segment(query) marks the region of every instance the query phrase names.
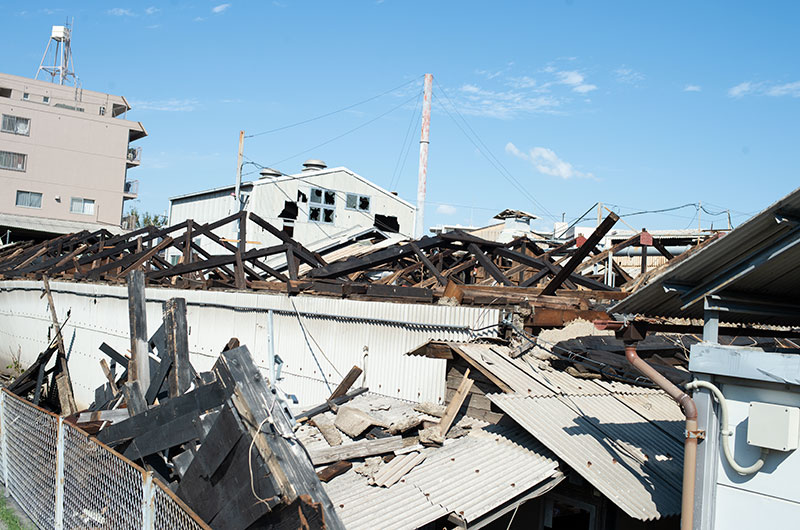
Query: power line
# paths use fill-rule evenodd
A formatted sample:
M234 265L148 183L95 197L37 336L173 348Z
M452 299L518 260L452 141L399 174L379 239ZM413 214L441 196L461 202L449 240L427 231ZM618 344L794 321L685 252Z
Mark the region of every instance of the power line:
M405 164L411 145L414 141L409 142L409 138L410 134L418 120L418 111L421 112L421 108L422 96L417 101L414 111L411 116L411 120L407 129L392 175L389 188L391 190L395 185L395 181L399 179ZM403 165L399 172L397 171L402 160ZM409 147L406 148L407 141Z
M385 112L353 128L326 141L304 150L281 160L269 164L270 167L277 165L322 147L356 131L372 123L396 110L417 98L419 94L415 94L415 95L396 106Z
M312 122L317 120L322 119L353 108L374 100L395 91L419 80L423 76L419 76L398 86L386 91L366 99L339 109L314 117L291 124L265 131L244 136L246 138L251 138L269 134Z
M504 166L491 153L487 155L488 148L480 146L452 115L442 100L434 92L433 96L442 104L442 108L448 116L456 125L468 140L499 174L516 188L520 193L543 211L554 220L558 220L540 203L535 199L506 168L504 172ZM483 143L480 139L476 136L478 142ZM453 109L457 111L453 104Z
M464 116L460 112L455 104L449 96L446 90L434 79L437 86L445 96L453 108L453 109L463 122L486 151L497 163L505 172L507 178L513 180L521 189L523 186L504 165L492 152L486 145L477 133L471 126ZM535 204L551 218L555 221L558 219L541 203L525 190L525 192L529 199Z

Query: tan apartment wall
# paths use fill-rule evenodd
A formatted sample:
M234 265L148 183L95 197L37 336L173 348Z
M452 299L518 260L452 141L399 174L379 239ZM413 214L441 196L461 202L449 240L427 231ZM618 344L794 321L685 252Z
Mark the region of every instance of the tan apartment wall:
M0 131L0 151L27 154L25 171L20 171L0 168L0 212L4 213L64 220L119 225L123 206L123 194L126 177L126 158L131 126L136 124L108 116L100 116L96 106L88 108L83 112L54 107L52 98L48 104L43 103L40 95L31 92L28 101L22 100L19 91L15 88L11 98L0 97L0 113L30 119L30 131L28 136ZM17 190L42 193L41 208L32 208L15 205ZM95 200L93 214L74 213L69 210L72 197ZM70 87L53 86L57 90L75 90ZM0 77L0 86L9 86L8 81ZM72 104L86 107L85 102Z

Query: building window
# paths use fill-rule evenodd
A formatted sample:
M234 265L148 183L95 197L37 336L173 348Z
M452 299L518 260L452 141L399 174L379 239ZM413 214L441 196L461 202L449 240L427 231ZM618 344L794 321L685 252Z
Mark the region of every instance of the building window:
M2 132L5 132L19 135L30 136L30 120L31 119L2 114Z
M16 191L16 206L31 208L41 208L42 198L42 193L33 192L27 191Z
M104 116L106 113L106 107L104 106L100 106L99 109L99 114L100 116Z
M27 101L28 99L29 101L30 94L26 92L22 94L24 95L23 96L22 99Z
M73 213L92 215L94 214L95 201L91 199L79 198L71 198L70 212Z
M27 155L19 153L0 151L0 168L19 171L25 171Z
M43 103L48 104L49 104L50 98L49 96L43 96L42 101Z
M309 206L309 220L313 222L317 222L329 224L333 224L335 220L335 209L317 206Z
M310 198L310 202L313 203L322 203L323 191L322 189L316 188L311 188Z
M366 212L369 212L370 208L370 197L356 194L348 193L346 197L346 209L355 210Z
M9 88L0 87L0 97L10 98L12 94L12 90Z

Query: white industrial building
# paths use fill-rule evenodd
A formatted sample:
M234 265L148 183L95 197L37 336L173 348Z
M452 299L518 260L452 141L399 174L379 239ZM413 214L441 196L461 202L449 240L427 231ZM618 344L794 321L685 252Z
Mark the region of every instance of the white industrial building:
M411 236L414 227L416 208L411 204L345 167L328 168L321 160L309 160L303 164L303 170L297 174L287 175L268 168L261 170L261 178L255 181L242 183L240 190L241 208L256 214L304 245L311 246L315 243L337 237L356 228L376 227L385 232L391 232ZM214 222L239 211L240 205L236 199L235 185L226 186L170 198L169 224L175 224L190 219L199 224ZM248 248L279 244L279 240L262 229L246 234ZM228 231L223 237L237 239L235 224L230 224L217 232ZM199 243L212 253L218 252L220 247L208 241ZM169 257L174 260L179 256L174 254Z

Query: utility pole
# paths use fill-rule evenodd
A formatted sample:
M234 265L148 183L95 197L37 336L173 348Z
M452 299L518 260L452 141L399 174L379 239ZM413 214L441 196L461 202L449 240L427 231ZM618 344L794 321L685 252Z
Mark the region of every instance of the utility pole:
M243 129L239 134L238 155L237 159L236 180L235 190L236 212L241 211L241 201L240 196L242 165L243 151L244 133Z
M414 234L416 238L422 238L424 229L424 212L426 193L427 167L431 110L432 86L433 78L432 74L425 74L423 99L419 165L418 179L417 206Z

